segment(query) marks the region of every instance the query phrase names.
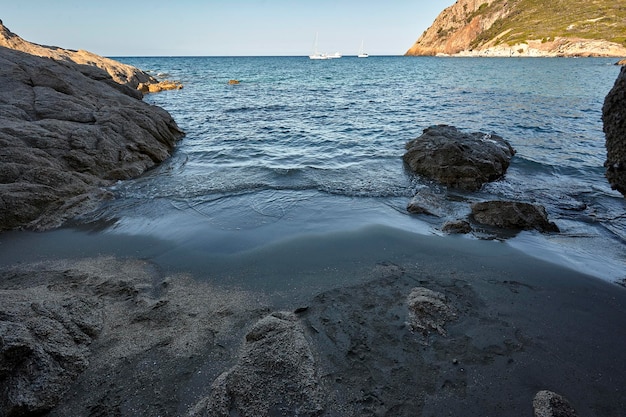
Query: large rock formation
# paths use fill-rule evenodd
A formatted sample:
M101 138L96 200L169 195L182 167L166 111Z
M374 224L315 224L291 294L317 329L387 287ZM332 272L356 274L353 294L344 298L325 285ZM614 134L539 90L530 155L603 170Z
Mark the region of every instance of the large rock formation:
M169 114L164 110L137 99L139 92L128 87L114 82L108 74L97 67L47 59L0 47L0 230L23 227L38 229L57 226L67 218L81 211L106 193L100 188L116 181L134 177L169 157L175 143L183 134Z
M403 156L404 161L412 171L447 186L472 191L477 190L486 182L497 180L503 176L515 151L508 142L498 135L478 132L467 134L452 126L438 125L425 129L420 137L410 141L406 145L407 152Z
M124 64L108 58L102 57L88 51L82 50L69 50L53 46L47 46L29 42L23 39L9 30L0 19L0 46L34 55L53 59L58 61L69 62L73 62L78 64L95 66L107 72L115 82L145 92L156 92L165 90L178 89L183 88L180 83L168 81L160 81L143 71L132 66Z
M605 98L602 117L603 121L603 127L606 138L607 159L605 163L606 171L606 176L612 188L617 190L626 196L626 67L623 67L612 89Z
M626 12L616 9L611 1L607 0L585 3L583 8L579 2L572 0L543 3L538 7L536 2L529 0L458 0L455 4L445 9L407 52L406 55L438 55L497 56L600 56L622 57L626 55L626 45L619 34L626 30Z

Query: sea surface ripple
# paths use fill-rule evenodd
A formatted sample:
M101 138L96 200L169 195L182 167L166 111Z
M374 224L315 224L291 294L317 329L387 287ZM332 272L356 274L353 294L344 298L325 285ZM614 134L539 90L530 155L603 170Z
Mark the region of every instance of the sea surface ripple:
M171 160L138 179L121 183L113 188L117 198L90 219L113 221L119 230L148 229L171 211L196 215L217 228L253 229L288 218L295 229L311 227L313 204L327 207L348 202L351 208L379 203L395 212L397 227L412 223L431 224L431 232L438 233L435 220L410 217L403 209L417 188L434 185L406 173L401 159L406 141L419 136L424 128L436 124L450 124L467 131L496 133L510 142L517 151L505 179L488 185L476 195L458 199L493 198L515 199L543 204L563 232L555 237L524 233L509 242L538 256L597 271L601 264L601 275L620 280L626 267L626 225L624 198L610 189L604 177L605 152L601 118L602 103L619 72L612 59L587 58L583 59L480 59L424 57L375 57L312 61L305 57L128 57L116 59L184 84L184 89L145 96L144 101L166 108L186 133ZM346 217L338 216L337 223L344 222ZM557 249L545 250L546 243Z

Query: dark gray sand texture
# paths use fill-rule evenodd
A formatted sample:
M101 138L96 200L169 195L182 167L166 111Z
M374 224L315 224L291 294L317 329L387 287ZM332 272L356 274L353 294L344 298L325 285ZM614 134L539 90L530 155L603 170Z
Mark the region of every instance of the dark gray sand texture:
M532 399L537 391L549 389L566 397L581 416L626 416L626 290L620 286L527 256L502 243L418 235L380 226L339 233L297 237L235 254L213 255L200 245L182 247L158 240L62 230L46 235L3 235L1 255L3 291L10 276L12 286L19 285L18 269L27 267L28 258L57 258L65 252L80 253L84 263L110 264L123 279L141 281L152 306L167 299L170 313L132 321L132 326L118 325L113 333L104 332L91 346L92 361L52 415L147 415L181 415L210 393L212 381L234 364L249 329L258 320L273 311L296 311L316 360L318 377L325 394L324 416L532 416ZM416 286L443 293L457 315L444 326L446 334L415 332L408 325L407 297ZM144 258L140 273L117 266L125 258ZM153 290L166 281L171 287L166 294ZM71 268L75 261L67 261L55 268ZM130 343L137 334L142 334L142 343ZM22 286L46 285L32 281ZM93 258L101 254L115 258Z

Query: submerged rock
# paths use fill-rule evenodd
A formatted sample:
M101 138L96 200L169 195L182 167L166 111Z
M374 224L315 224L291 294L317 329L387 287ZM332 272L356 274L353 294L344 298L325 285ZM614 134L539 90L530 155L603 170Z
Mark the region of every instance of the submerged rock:
M623 67L613 87L606 97L604 103L602 111L603 129L605 134L606 140L605 144L607 152L607 159L604 165L606 169L606 177L612 188L626 196L626 67Z
M544 207L540 205L510 201L486 201L472 204L471 208L472 212L472 216L475 221L481 224L507 229L522 230L530 230L534 229L543 232L560 232L555 223L549 221Z
M544 390L537 393L534 398L533 402L534 414L535 417L578 417L574 409L565 398L551 391Z
M447 186L472 191L479 190L484 183L499 179L504 175L515 152L511 145L501 137L497 135L478 132L472 133L464 133L452 126L439 125L426 128L421 136L408 142L405 146L407 150L403 157L404 161L413 172Z
M472 229L470 223L464 220L456 220L452 221L449 221L443 224L442 231L449 234L466 234L471 233Z
M301 325L293 313L277 312L267 316L256 323L246 336L244 348L238 362L233 368L219 376L213 383L211 396L199 403L191 413L195 416L227 417L234 415L245 417L280 415L315 416L323 412L323 400L314 357Z
M444 214L446 210L444 206L445 204L445 195L439 194L432 191L428 188L423 188L417 192L407 206L407 212L414 214L425 214L440 217Z
M66 219L86 210L108 195L101 187L110 185L116 181L135 177L169 157L177 141L184 134L165 110L136 99L138 92L113 82L97 68L43 58L0 47L0 148L0 230L19 228L43 229L58 226Z

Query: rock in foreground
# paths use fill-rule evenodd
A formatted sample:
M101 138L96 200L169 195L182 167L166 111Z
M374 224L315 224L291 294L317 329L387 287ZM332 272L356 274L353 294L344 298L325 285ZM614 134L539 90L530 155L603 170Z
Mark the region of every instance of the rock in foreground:
M537 393L533 401L534 413L535 417L578 417L575 411L571 406L568 401L561 396L553 392L544 390Z
M606 138L607 159L605 163L606 172L606 176L612 188L617 190L626 197L626 67L623 67L612 89L606 97L604 102L602 120L603 118L603 127Z
M527 203L508 201L487 201L473 204L471 207L473 219L477 222L481 224L507 229L520 230L530 230L534 229L543 232L559 232L558 228L555 223L549 221L547 215L545 208L543 206Z
M404 161L413 172L450 187L471 191L479 190L484 183L499 179L504 175L515 152L511 145L500 136L478 132L467 134L452 126L438 125L427 128L420 137L410 141L406 144L407 151L403 157Z
M0 211L0 230L19 228L43 229L60 225L64 220L83 211L106 194L100 187L110 185L115 181L135 177L169 157L177 141L183 134L169 114L164 110L137 99L137 91L113 82L108 74L95 67L51 60L0 47Z
M255 324L246 336L244 350L238 362L234 367L217 378L212 386L212 395L197 405L192 415L199 417L210 416L228 417L234 415L245 417L280 415L315 416L323 412L323 399L314 358L303 329L294 313L276 312L265 317Z

